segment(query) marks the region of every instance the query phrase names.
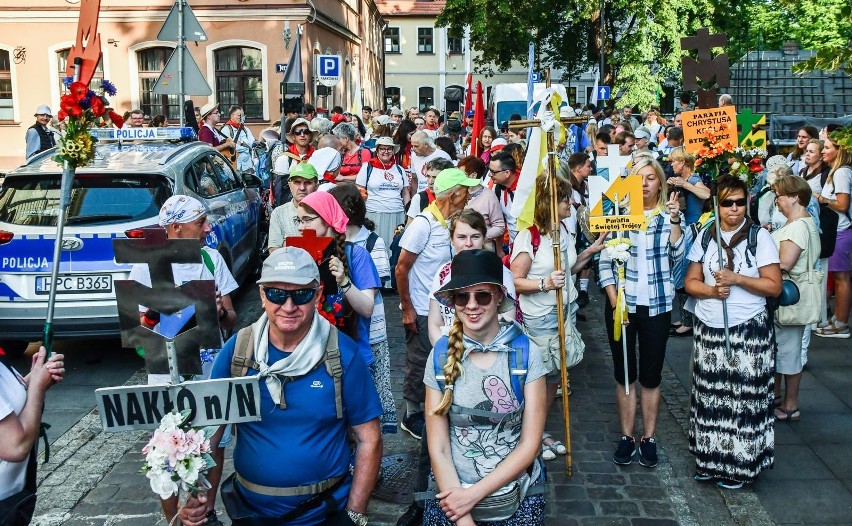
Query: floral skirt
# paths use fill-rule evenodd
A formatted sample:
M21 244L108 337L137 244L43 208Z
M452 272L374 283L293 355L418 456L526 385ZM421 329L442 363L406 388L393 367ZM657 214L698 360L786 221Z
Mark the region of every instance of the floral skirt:
M506 520L491 522L478 522L477 525L500 526L543 526L545 523L545 497L543 494L529 495L522 501L520 506L513 516ZM452 526L453 523L449 521L441 508L438 500L434 499L426 500L424 511L423 526Z
M774 462L774 432L773 397L775 364L773 335L766 311L754 318L729 329L732 358L726 356L724 329L709 327L696 318L694 330L694 359L689 432L689 450L695 456L697 469L705 475L742 482L752 482L762 470L771 468Z
M389 347L387 339L371 344L371 348L374 360L370 367L374 382L379 395L382 407L382 414L380 419L382 434L393 434L398 432L398 420L395 402L391 388L389 356Z

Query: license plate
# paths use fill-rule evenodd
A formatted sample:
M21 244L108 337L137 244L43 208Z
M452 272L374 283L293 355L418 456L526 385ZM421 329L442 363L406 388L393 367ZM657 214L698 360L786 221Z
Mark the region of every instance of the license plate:
M57 294L69 294L80 293L78 294L105 292L108 293L113 291L112 275L74 275L72 276L59 276L57 280L58 284L57 290ZM35 293L43 295L49 294L51 286L51 276L37 276L35 284Z

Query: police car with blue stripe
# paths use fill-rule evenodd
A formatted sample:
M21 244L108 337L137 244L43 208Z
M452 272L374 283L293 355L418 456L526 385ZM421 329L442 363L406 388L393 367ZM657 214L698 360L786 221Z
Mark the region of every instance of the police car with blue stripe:
M265 243L265 228L259 224L261 203L256 181L243 182L226 159L206 143L191 140L192 129L176 127L94 131L99 140L94 161L76 172L62 242L54 325L56 337L116 337L119 333L114 281L128 278L130 266L115 263L112 242L114 238L144 237L143 228L157 226L159 208L173 194L191 194L206 204L212 230L205 243L220 252L237 280L246 279L256 272ZM41 339L47 308L53 252L59 208L61 166L52 159L55 148L34 156L24 165L7 174L0 190L0 341L7 353L22 352L27 342Z

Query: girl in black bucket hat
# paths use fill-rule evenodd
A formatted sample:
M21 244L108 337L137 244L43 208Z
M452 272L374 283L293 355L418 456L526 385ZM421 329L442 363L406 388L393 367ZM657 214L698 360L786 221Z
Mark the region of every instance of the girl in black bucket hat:
M438 302L455 307L456 317L449 335L437 341L427 361L425 374L427 438L437 493L435 498L426 502L423 525L472 525L478 522L504 521L504 525L544 525L544 471L538 458L546 413L545 370L540 351L524 334L516 322L500 324L498 313L514 310L514 302L505 292L501 259L493 252L482 250L467 250L456 255L451 263L452 279L434 294Z

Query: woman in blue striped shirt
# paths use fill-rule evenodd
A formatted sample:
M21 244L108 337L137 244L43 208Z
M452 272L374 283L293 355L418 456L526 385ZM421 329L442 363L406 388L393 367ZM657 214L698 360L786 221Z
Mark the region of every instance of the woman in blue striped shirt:
M682 215L680 211L677 192L673 192L670 199L666 200L664 172L659 163L650 156L640 154L634 160L628 176L642 176L642 204L646 222L646 231L628 231L627 236L632 243L625 271L625 299L629 314L621 337L627 341L627 364L623 359L622 343L613 339L613 321L617 295L617 265L605 250L601 255L599 264L601 288L605 291L607 299L605 318L613 359L617 403L622 435L612 461L620 465L630 465L636 452L636 442L633 433L637 399L636 380L641 384L642 417L644 432L639 445L639 463L652 469L657 463L655 432L660 399L661 374L671 319L672 300L675 294L671 271L684 255L684 241L681 228ZM625 364L627 368L629 395L625 393Z

